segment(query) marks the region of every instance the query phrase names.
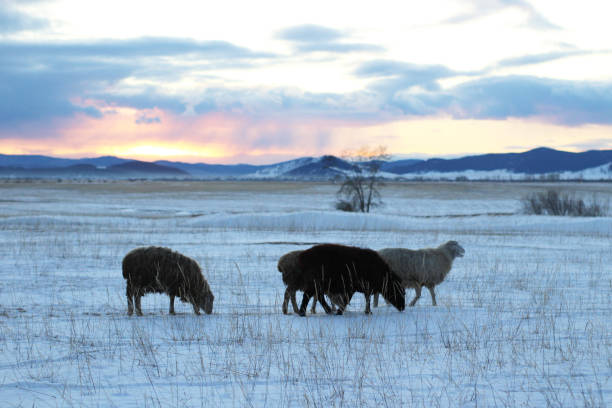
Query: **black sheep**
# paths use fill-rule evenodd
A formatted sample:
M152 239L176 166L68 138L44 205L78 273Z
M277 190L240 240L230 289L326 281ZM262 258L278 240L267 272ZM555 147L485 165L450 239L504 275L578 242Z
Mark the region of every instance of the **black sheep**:
M370 295L380 292L386 300L401 311L405 309L405 290L401 284L401 280L391 272L390 268L380 256L373 250L334 244L321 244L304 251L299 256L299 265L303 275L304 293L299 312L300 316L305 316L307 305L311 297L315 296L328 314L332 312L323 295L327 294L339 307L337 313L341 315L355 292L362 292L366 299L366 314L370 314Z
M298 256L303 251L292 251L280 257L277 265L278 271L282 273L282 279L286 286L282 308L283 315L288 313L288 305L290 299L295 313L298 312L295 296L295 292L303 287L301 270L300 272L298 265Z
M135 304L137 315L142 315L141 306L141 297L147 293L166 293L170 298L169 314L175 314L174 307L175 297L179 297L181 301L191 303L196 314L200 314L198 309L202 309L208 314L212 313L214 297L206 280L203 276L200 268L196 261L179 253L167 248L150 246L134 249L125 256L122 263L123 278L127 280L126 293L128 304L128 316L133 314Z
M296 291L301 290L304 285L302 273L299 268L299 254L303 251L300 250L287 253L280 257L277 265L278 271L282 273L282 279L286 286L282 308L283 315L288 313L288 303L291 301L294 312L299 314L299 311L296 300ZM316 299L314 299L312 304L311 313L316 313ZM332 310L335 310L335 305L332 301Z

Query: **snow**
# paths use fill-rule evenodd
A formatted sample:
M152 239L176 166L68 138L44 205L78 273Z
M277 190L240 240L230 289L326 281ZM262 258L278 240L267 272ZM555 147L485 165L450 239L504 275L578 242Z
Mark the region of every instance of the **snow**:
M256 179L260 178L264 179L281 177L285 174L297 168L313 163L317 162L321 160L321 158L305 157L280 163L263 169L258 170L254 173L242 177Z
M434 172L408 173L400 175L384 172L380 173L382 177L390 179L406 179L410 180L414 179L425 180L455 180L459 179L475 181L479 180L504 181L557 180L576 180L595 181L612 180L612 163L608 163L603 165L578 171L566 171L555 173L531 174L516 172L505 169L499 169L486 171L476 170L468 170L449 172Z
M370 214L349 214L332 210L336 186L312 183L124 183L112 185L56 184L1 184L0 215L0 401L7 406L304 406L537 406L612 406L612 332L609 320L612 310L612 217L586 218L520 215L520 196L548 185L509 183L420 183L387 185L382 194L386 205ZM324 241L371 247L432 247L451 239L457 240L466 250L465 257L457 259L447 279L435 289L439 306L433 307L427 290L415 307L399 312L386 304L364 316L364 298L356 294L345 316L309 315L305 318L280 313L284 288L275 264L282 253ZM142 299L144 317L126 316L125 283L121 275L121 260L129 250L142 245L166 245L198 260L216 297L213 315L194 316L190 306L177 301L177 316L168 315L168 296L148 295ZM610 184L564 183L563 188L588 197L612 198Z
M517 172L506 169L500 169L484 171L480 170L467 170L448 172L435 171L399 174L381 171L376 175L387 180L423 180L436 181L441 180L502 181L564 180L573 181L577 180L594 181L612 180L612 162L603 165L578 171L566 171L554 173L532 174ZM281 163L240 177L247 179L284 179L288 173L303 166L321 161L323 157L316 158L306 157ZM335 170L338 174L347 173L344 169L332 167L328 170ZM302 174L302 178L307 179L312 176ZM296 179L294 174L290 179Z

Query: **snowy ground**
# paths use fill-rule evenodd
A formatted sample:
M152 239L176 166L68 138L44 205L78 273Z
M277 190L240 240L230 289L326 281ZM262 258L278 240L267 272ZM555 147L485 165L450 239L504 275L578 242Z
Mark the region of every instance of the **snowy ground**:
M331 209L336 186L306 183L216 182L72 184L46 182L38 184L0 184L0 406L136 406L364 406L473 407L612 406L612 217L594 219L519 215L519 198L527 192L544 190L549 185L504 183L421 183L390 185L383 192L387 206L369 215L339 213ZM450 239L458 240L467 252L437 289L438 307L433 307L427 290L416 306L401 313L385 305L364 316L362 296L355 296L345 316L309 315L305 318L280 313L284 289L275 261L285 252L321 242L334 242L375 248L436 246ZM216 296L213 315L194 316L190 306L177 302L177 316L168 316L168 296L150 295L143 298L144 317L127 317L121 259L131 248L146 245L166 245L198 260ZM612 198L611 184L562 184L564 188L589 197Z

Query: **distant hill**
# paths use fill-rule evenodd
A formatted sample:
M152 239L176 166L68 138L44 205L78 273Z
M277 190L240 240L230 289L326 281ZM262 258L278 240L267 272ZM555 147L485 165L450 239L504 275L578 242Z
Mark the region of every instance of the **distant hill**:
M129 159L125 159L119 158L112 156L103 156L96 158L89 158L79 159L78 162L84 164L89 164L99 168L103 168L120 164L125 163L130 161Z
M384 164L380 167L382 171L396 174L402 174L407 173L409 168L415 164L423 162L423 160L415 159L402 159L404 160L399 160L382 163Z
M9 167L29 169L44 168L50 168L65 167L76 164L74 159L67 159L57 158L39 155L10 155L0 154L0 167Z
M219 164L215 164L195 163L197 164L179 162L165 161L155 161L154 163L165 166L177 168L197 177L217 177L240 176L253 173L265 166L261 166L245 164L225 165Z
M131 160L118 158L113 156L103 156L96 158L67 159L38 155L8 155L0 154L0 167L19 167L25 169L50 169L54 168L67 167L80 164L88 164L97 167L106 167L126 162Z
M355 164L331 155L316 157L305 157L269 165L234 164L230 165L165 161L146 162L108 156L78 159L62 159L37 155L0 155L0 176L21 177L87 177L112 178L139 177L143 178L252 179L325 180L335 178L356 170ZM449 179L520 179L539 175L562 174L564 178L571 179L575 178L612 180L612 150L594 150L578 153L566 152L543 147L520 153L487 154L467 156L454 159L431 158L427 160L409 159L381 162L381 175L388 178Z
M112 178L139 177L145 178L160 177L168 178L177 177L186 178L190 174L182 170L149 162L118 160L108 160L108 158L100 158L101 160L90 159L74 160L68 166L48 167L39 167L35 163L29 167L15 166L0 166L0 175L8 176L27 177L62 177L77 178L81 177ZM60 162L50 161L45 158L42 163L49 164L60 164ZM118 163L107 167L101 164ZM31 163L27 159L24 163L27 165ZM97 165L87 164L88 161Z
M173 175L178 176L185 176L190 175L186 171L172 167L149 162L137 161L130 161L114 165L107 168L107 171L110 172L124 175L127 174L156 175L160 175L169 176Z
M593 150L580 153L565 152L547 148L539 148L521 153L490 154L470 156L454 159L431 159L401 168L402 172L397 174L416 173L423 173L432 171L441 172L455 172L468 170L487 171L503 169L513 173L540 174L567 171L578 171L603 165L612 162L612 150Z
M277 178L300 179L331 179L355 168L356 167L346 161L330 155L326 155L317 158L309 157L292 160L272 165L258 171L252 175L255 178Z

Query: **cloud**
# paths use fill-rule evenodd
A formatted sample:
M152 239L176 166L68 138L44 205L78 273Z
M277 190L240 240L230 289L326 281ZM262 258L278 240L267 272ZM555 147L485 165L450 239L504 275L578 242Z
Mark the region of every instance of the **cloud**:
M151 57L188 56L202 58L207 60L226 59L236 60L245 59L272 58L273 54L253 51L224 41L196 41L188 39L183 39L160 37L143 37L133 39L119 40L66 41L62 42L13 42L7 41L0 43L0 54L8 54L21 58L47 58L51 57L94 58L130 58Z
M534 119L544 122L567 126L577 126L587 124L612 124L612 82L556 80L529 76L503 76L481 78L464 83L448 89L435 90L431 92L399 91L384 94L387 107L399 109L404 115L417 116L448 114L457 119L486 119L503 120L511 118Z
M447 114L459 119L483 119L536 118L547 122L569 126L581 125L588 123L612 124L612 82L576 81L550 79L526 76L481 77L443 90L438 81L442 79L464 76L482 76L486 71L463 72L452 70L442 65L419 65L390 60L374 60L359 66L354 73L357 77L374 79L368 89L375 94L380 112L389 112L394 115L421 116ZM513 66L541 62L569 55L587 53L582 51L565 52L528 56L500 61L497 66Z
M43 124L59 119L82 115L96 119L122 106L144 111L154 109L180 116L222 113L258 119L299 118L382 122L399 118L447 114L457 118L487 119L530 118L571 126L587 123L612 123L612 82L563 81L524 76L482 77L491 71L457 71L442 65L421 65L395 60L375 59L356 66L352 75L369 84L362 89L347 93L305 92L299 89L256 86L240 86L238 81L230 86L221 78L206 79L203 86L187 90L171 86L183 80L199 83L206 75L208 66L229 67L259 66L277 60L275 55L252 50L222 41L199 41L165 38L138 38L140 39L42 43L32 42L0 41L0 131L31 122ZM355 46L342 42L341 32L316 26L285 33L297 46L326 48ZM510 67L547 61L588 52L570 49L563 51L517 57L500 61L495 67ZM478 78L449 88L442 88L443 80L468 76ZM159 123L154 119L166 116L145 113L135 116L138 123Z
M157 116L151 116L145 113L142 113L136 118L135 123L138 124L150 124L161 123L161 118Z
M458 118L485 119L529 118L540 118L548 122L571 126L589 123L612 124L612 82L573 81L557 80L525 76L508 76L479 79L457 86L449 91L446 105L440 107Z
M28 121L44 121L54 118L66 117L81 113L95 117L101 117L101 111L92 106L83 106L78 100L95 99L109 105L120 104L145 109L157 107L175 112L183 112L186 106L180 95L166 95L153 85L118 86L128 78L137 78L145 83L173 80L195 65L198 70L207 69L207 64L237 67L259 59L272 58L272 54L257 52L222 41L208 41L202 42L180 39L147 37L127 40L111 40L68 42L36 42L0 41L0 123L0 127L9 127ZM181 60L190 62L177 66L176 62Z
M205 114L213 112L219 112L244 115L255 117L282 117L288 115L293 115L303 117L348 117L356 112L352 95L343 95L331 93L310 93L297 90L280 88L274 89L241 89L209 88L201 95L201 102L194 107L195 114Z
M382 96L391 103L399 93L405 93L412 88L419 88L428 92L440 92L440 87L439 80L449 78L465 75L474 75L476 73L455 71L441 65L420 65L391 60L374 60L361 65L355 70L354 74L358 77L376 79L371 84L369 88ZM400 107L404 111L406 107L405 105Z
M570 57L595 54L595 51L581 50L567 50L563 51L557 51L545 53L527 55L503 59L496 64L496 67L501 68L529 65L538 64Z
M45 20L29 16L14 9L9 1L0 1L0 34L10 34L25 31L42 29L48 27L48 22Z
M0 54L0 89L0 127L11 127L23 122L34 121L42 122L56 118L71 116L78 113L82 113L95 117L99 117L103 114L93 106L84 106L77 101L85 97L89 93L103 90L106 84L118 81L128 76L132 71L130 67L116 63L89 62L73 63L62 59L48 60L21 61L13 56L6 58L4 54Z
M278 37L286 40L304 43L327 42L332 42L341 39L343 36L340 31L326 27L310 24L312 25L303 25L286 28L278 33Z
M583 151L588 150L608 149L612 149L612 138L597 138L593 139L588 139L578 142L573 142L562 146L562 147L575 149Z
M471 7L469 11L460 14L444 21L445 23L458 24L466 23L476 19L482 18L510 8L518 9L524 13L526 21L524 25L529 28L537 30L553 30L560 29L560 27L552 23L541 14L530 4L524 0L469 0Z
M94 116L100 116L100 112L93 108L84 108L71 101L74 97L78 96L81 90L83 81L90 79L87 73L77 73L73 71L26 70L18 71L4 68L0 68L0 81L4 84L0 89L0 122L2 127L9 127L19 123L32 120L43 121L59 117L69 116L78 113L84 113Z
M136 89L131 93L125 93L121 94L108 92L90 95L92 99L105 101L111 105L126 106L138 109L152 109L157 108L179 114L184 112L187 108L187 104L179 99L181 97L161 94L153 88Z
M454 71L442 65L420 65L391 60L375 60L360 65L355 71L355 75L359 77L380 78L400 78L408 86L419 85L429 87L436 81L440 79L457 76L466 74L460 72Z
M277 35L278 38L289 41L294 43L294 47L297 52L304 53L319 52L340 53L363 52L376 52L383 51L384 47L374 44L347 42L341 41L347 37L340 31L330 28L322 26L309 24L291 27L281 30Z
M296 48L297 51L302 52L322 52L339 53L362 52L375 52L384 51L383 47L377 45L361 43L336 43L332 42L330 43L313 43L299 44Z

